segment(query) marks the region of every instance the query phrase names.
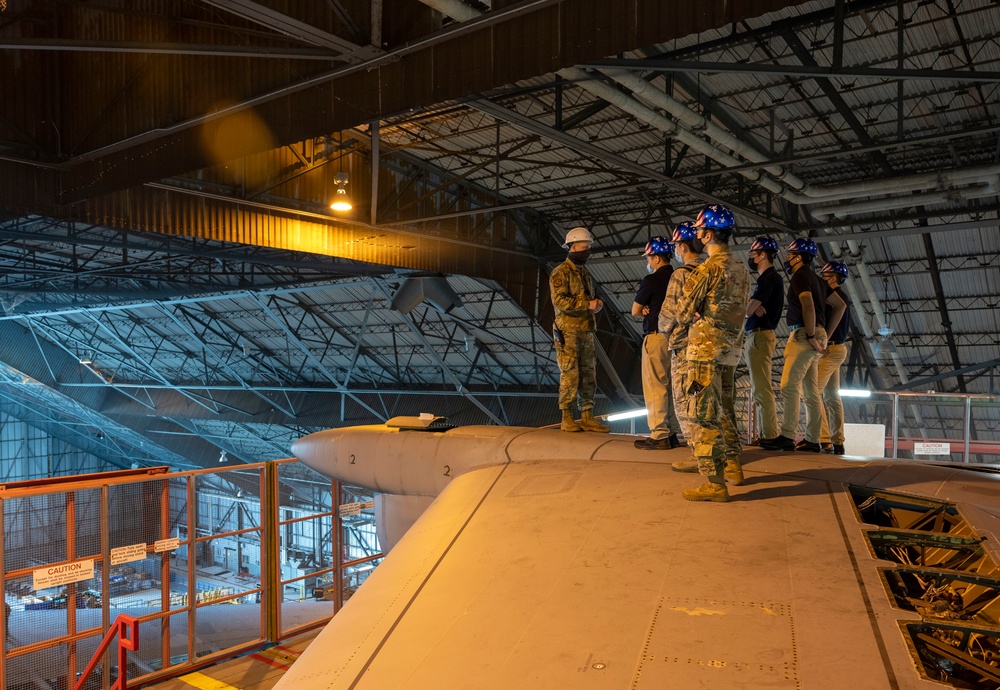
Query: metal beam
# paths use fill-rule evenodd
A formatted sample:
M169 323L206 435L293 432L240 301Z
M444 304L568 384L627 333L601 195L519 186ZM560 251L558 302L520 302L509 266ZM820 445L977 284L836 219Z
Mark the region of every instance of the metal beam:
M593 60L577 65L582 68L605 69L611 68L628 70L686 74L693 73L723 74L730 73L798 78L821 78L825 79L844 78L859 78L886 81L925 80L982 83L1000 83L1000 72L979 72L956 70L920 70L912 69L848 67L838 69L822 67L815 64L802 66L792 65L661 60L648 59L609 59Z
M302 42L335 50L345 54L359 53L362 47L345 39L250 0L202 0L202 2L230 12L238 16ZM351 59L352 63L361 60L356 54ZM369 55L375 52L369 49L365 51Z
M284 48L274 47L250 49L241 46L207 45L176 43L152 43L121 41L95 41L68 39L19 38L0 38L0 50L18 50L74 52L161 54L167 55L227 57L274 59L292 59L315 60L330 62L340 54L327 50L304 48Z
M486 100L481 100L468 104L473 108L489 114L495 118L562 144L572 149L600 160L604 160L616 168L660 183L706 202L716 202L720 200L704 191L681 182L664 174L582 140L572 135L548 126L529 116L524 115ZM732 210L745 217L782 232L792 233L791 229L772 218L768 218L726 199L725 202Z
M887 390L896 391L909 390L944 380L963 377L964 375L1000 366L1000 358L987 361L957 369L940 373L935 375L913 379L906 383L895 386Z
M928 234L924 234L922 238L930 270L932 282L940 316L953 366L955 370L961 368L961 363L956 343L955 334L953 330L943 286L938 268L932 237ZM961 375L957 375L958 387L962 393L966 393L966 384L964 379Z

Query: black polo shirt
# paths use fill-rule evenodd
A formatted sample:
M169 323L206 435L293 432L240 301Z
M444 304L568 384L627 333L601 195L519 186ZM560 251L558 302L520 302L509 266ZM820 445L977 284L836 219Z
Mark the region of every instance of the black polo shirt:
M659 267L654 273L643 278L637 291L634 302L640 305L649 307L649 313L643 317L643 331L647 334L657 332L659 314L666 294L667 286L673 271L671 265Z
M745 328L747 332L757 329L774 330L780 322L784 304L784 291L783 280L772 265L758 276L751 298L760 302L766 312L764 316L760 317L752 314L746 321Z
M832 290L844 301L847 306L845 311L833 334L829 334L829 342L834 343L842 343L846 341L849 335L850 317L850 303L847 296L843 293L840 286ZM828 320L832 310L828 305L825 311Z
M811 292L814 306L816 326L825 328L827 311L826 300L830 292L829 286L808 266L801 266L791 277L787 294L787 301L786 322L789 327L804 326L801 303L799 297L800 293Z

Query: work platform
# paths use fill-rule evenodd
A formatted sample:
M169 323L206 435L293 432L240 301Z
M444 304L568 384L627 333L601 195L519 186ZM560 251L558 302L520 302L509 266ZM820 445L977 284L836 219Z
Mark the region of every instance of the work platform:
M171 679L146 686L151 690L190 690L195 687L201 690L270 690L314 639L316 632L301 635L282 643L232 659L218 663L212 666Z

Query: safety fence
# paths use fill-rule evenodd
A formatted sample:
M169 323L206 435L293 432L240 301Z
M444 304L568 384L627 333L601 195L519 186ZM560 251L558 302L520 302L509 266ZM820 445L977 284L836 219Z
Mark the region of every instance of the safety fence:
M845 451L849 455L971 464L1000 465L1000 395L901 391L872 391L847 389L841 397L846 425ZM749 444L760 435L757 405L753 404L749 388L738 388L734 399L738 430L744 442ZM639 415L613 423L613 430L620 433L647 433L645 412ZM796 439L805 437L805 400L800 403ZM780 425L784 408L780 391L775 389L777 416Z
M124 613L138 620L139 651L128 655L128 686L134 687L321 626L331 618L381 558L370 509L342 518L337 505L370 504L371 497L323 477L292 459L220 469L170 473L167 467L0 484L0 586L5 595L5 615L0 621L4 652L0 660L0 686L5 690L70 688L76 683L116 616ZM107 658L81 687L110 688L120 672L118 665Z

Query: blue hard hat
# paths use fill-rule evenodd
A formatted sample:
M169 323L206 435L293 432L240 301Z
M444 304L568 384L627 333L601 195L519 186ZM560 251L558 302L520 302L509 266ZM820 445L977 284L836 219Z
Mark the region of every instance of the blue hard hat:
M687 241L694 240L696 237L696 230L692 221L684 221L675 228L672 237L672 242Z
M652 236L646 245L643 256L656 255L673 255L673 246L666 237L660 236Z
M822 267L820 273L835 273L845 279L849 276L849 270L846 264L838 261L830 261Z
M811 239L805 238L797 238L791 242L786 251L807 254L814 256L818 256L818 247Z
M776 240L768 236L761 236L756 238L751 245L750 250L756 250L770 252L779 252L779 246Z
M732 213L727 207L720 204L711 204L704 207L699 214L695 223L695 227L717 230L732 230L735 225L735 219Z

